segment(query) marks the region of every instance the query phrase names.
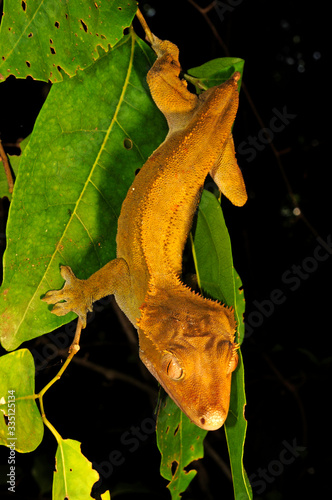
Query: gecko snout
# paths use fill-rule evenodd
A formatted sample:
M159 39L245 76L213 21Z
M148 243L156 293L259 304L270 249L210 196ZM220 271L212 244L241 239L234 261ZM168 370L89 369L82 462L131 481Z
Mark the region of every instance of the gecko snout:
M224 423L226 419L228 413L221 409L219 410L211 411L206 413L206 414L201 416L197 425L203 429L211 431L212 430L216 430L220 428Z

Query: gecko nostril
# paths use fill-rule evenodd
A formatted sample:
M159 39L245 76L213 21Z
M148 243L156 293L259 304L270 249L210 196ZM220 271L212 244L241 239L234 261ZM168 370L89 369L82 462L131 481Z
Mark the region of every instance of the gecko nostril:
M201 417L200 420L201 425L204 426L205 424L205 418L203 417Z

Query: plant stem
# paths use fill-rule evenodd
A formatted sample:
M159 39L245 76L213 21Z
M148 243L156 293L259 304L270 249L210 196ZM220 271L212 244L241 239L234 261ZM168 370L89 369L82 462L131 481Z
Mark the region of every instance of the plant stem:
M37 396L40 402L42 409L43 405L42 399L47 390L58 380L60 379L63 373L71 361L74 356L78 351L80 349L79 345L79 341L81 333L82 327L82 323L80 319L78 319L76 330L75 334L74 339L69 349L69 353L67 358L63 365L59 371L56 375L40 392ZM44 411L42 415L43 417Z
M63 373L69 364L75 354L74 350L73 352L70 352L66 360L61 368L54 378L41 390L37 396L40 402L41 408L43 407L42 399L47 390L58 380L60 379ZM42 417L43 415L45 413L42 413Z
M35 395L35 399L38 399L39 401L41 416L44 423L49 429L55 437L58 443L63 439L46 417L45 412L43 398L44 395L47 391L55 382L59 380L69 364L79 349L79 341L81 333L82 327L82 323L80 319L78 319L77 326L74 339L69 349L69 353L67 358L63 365L56 375L39 393Z
M56 429L54 427L48 420L45 415L41 417L44 423L52 433L53 434L55 438L59 445L63 439Z
M136 15L145 33L147 41L151 44L153 43L153 39L154 39L153 35L144 18L140 10L141 9L137 9Z

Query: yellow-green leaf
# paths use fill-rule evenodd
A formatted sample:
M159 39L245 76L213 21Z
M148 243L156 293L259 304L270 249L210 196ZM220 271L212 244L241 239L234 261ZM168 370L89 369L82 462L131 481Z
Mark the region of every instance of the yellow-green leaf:
M77 441L69 439L62 439L58 444L56 455L56 469L54 473L52 496L54 500L66 499L67 500L85 500L92 498L90 494L93 486L99 479L99 474L92 467L92 463L81 453L81 443ZM103 497L106 500L109 498L109 494Z
M43 437L44 427L41 416L35 401L35 368L33 358L29 350L25 349L21 349L12 353L0 357L0 444L7 446L12 450L20 452L30 452L36 449L42 440Z

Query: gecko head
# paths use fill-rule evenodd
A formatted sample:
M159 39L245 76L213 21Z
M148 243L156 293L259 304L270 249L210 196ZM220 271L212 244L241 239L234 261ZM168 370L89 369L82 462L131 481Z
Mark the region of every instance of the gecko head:
M186 415L198 426L207 430L216 430L224 424L228 414L231 386L231 376L237 365L238 359L237 351L238 345L234 343L235 324L233 311L218 303L204 298L192 292L186 298L172 294L172 299L166 297L162 304L157 305L154 301L149 300L142 308L142 315L139 321L140 358L169 395Z

